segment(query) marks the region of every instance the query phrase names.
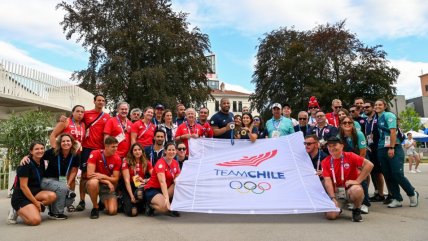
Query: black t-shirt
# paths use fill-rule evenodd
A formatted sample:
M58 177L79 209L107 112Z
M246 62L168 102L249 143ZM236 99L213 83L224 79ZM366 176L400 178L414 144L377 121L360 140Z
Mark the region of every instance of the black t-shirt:
M361 133L362 131L364 135L366 130L365 128L366 124L366 119L362 117L359 117L353 120L360 124L361 128Z
M300 131L302 132L304 137L308 134L309 129L309 125L302 126L298 125L294 126L294 131L296 132Z
M58 155L60 156L55 155L54 149L52 148L48 150L47 150L44 155L42 159L43 160L47 160L47 167L45 171L45 176L43 177L50 178L59 178L59 171L61 172L61 176L67 176L70 172L73 167L79 167L80 158L80 154L74 155L73 156L70 152L67 157L64 158L62 154ZM60 167L58 170L58 156L59 158Z
M316 134L320 141L322 139L326 142L330 137L337 136L338 132L338 129L335 127L331 125L326 125L326 126L322 128L318 128L317 126L311 127L309 131L308 130L308 134Z
M245 135L243 135L241 134L242 132L238 134L242 135L239 137L242 139L250 139L249 137L249 133L247 132L246 131ZM252 134L258 134L258 129L257 127L253 127L251 133Z
M20 188L20 182L19 178L22 177L27 177L28 181L27 185L33 195L39 192L41 188L40 185L41 185L41 181L44 176L45 172L44 163L43 158L40 162L40 166L32 159L30 159L30 163L25 165L17 167L17 177L18 177L16 186L14 190L14 195L23 195L23 194Z
M324 160L328 155L324 152L321 150L319 150L317 154L312 158L311 159L314 169L316 170L317 168L318 160L319 162L319 170L321 170L321 164L322 160Z
M265 139L268 135L267 130L265 129L262 130L258 129L258 139Z
M234 114L230 112L226 114L220 111L219 111L211 117L211 119L210 123L212 127L216 127L221 128L225 127L227 124L234 121L233 115ZM221 135L217 136L214 136L214 138L230 139L232 130L229 130L227 131Z
M152 164L153 168L154 167L157 161L163 156L164 150L165 149L162 149L158 152L155 151L152 145L148 147L147 146L144 150L147 160L149 160Z

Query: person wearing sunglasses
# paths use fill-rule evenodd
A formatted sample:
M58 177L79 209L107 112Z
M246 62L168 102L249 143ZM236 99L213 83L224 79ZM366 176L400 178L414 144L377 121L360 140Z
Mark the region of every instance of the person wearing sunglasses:
M294 126L295 133L296 132L301 131L304 137L305 136L307 135L309 130L308 119L308 113L305 111L300 111L298 114L298 125Z
M318 137L321 147L322 148L324 152L328 153L328 150L326 146L326 140L331 137L333 136L337 136L338 130L337 128L327 123L325 112L319 111L316 113L317 125L315 126L310 128L308 134L314 134Z
M350 116L350 113L344 108L343 108L339 110L338 113L339 118L339 122L341 122L345 117ZM354 120L354 126L356 129L361 131L361 127L359 123L358 122Z
M354 126L354 120L350 116L346 116L341 120L339 130L339 134L338 136L341 140L344 145L344 151L348 152L352 152L364 158L365 158L366 154L367 145L366 140L364 134L360 131L356 130ZM371 205L369 200L368 189L367 181L365 179L361 184L364 190L365 196L362 205L360 209L363 214L368 214L369 208ZM349 208L352 209L352 207Z
M182 142L178 142L176 143L177 149L177 155L175 156L175 160L177 160L179 164L180 169L182 169L183 165L183 164L187 159L188 161L188 156L186 154L187 149L185 144Z
M352 105L349 110L351 116L353 120L359 124L359 126L355 126L356 129L363 132L364 135L365 129L365 118L361 117L360 112L361 114L362 110L359 106L353 105Z
M255 126L258 130L258 134L257 132L258 138L259 139L263 139L268 138L267 130L265 128L264 122L262 118L259 116L255 116L253 119L254 128Z
M320 147L319 140L317 136L312 134L313 135L308 135L303 139L305 139L304 143L306 151L311 159L315 172L316 170L316 175L318 175L322 181L322 172L321 163L327 156L327 154L320 149Z
M332 112L326 114L326 117L329 124L335 127L338 127L339 125L339 118L338 113L341 108L342 110L342 104L341 100L337 99L334 99L332 102Z
M316 114L320 109L319 103L318 102L315 96L311 96L309 102L308 107L308 111L309 115L308 124L311 126L315 126L317 122L316 121Z

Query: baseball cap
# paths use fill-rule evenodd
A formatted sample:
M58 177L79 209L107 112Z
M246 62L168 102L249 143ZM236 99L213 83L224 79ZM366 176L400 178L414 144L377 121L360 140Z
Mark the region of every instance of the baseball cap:
M329 138L328 137L327 144L334 144L338 143L342 144L342 140L339 138L335 136L333 136Z
M155 108L156 109L165 109L163 105L161 104L157 104Z
M275 108L277 108L282 109L282 108L281 104L277 103L275 103L272 105L272 109Z

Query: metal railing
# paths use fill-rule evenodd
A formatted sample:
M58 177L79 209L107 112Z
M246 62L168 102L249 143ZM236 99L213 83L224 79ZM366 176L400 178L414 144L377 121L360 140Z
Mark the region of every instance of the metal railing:
M54 107L64 110L70 111L74 105L79 104L89 107L93 105L93 95L87 91L71 83L41 72L22 65L17 64L4 60L0 60L0 95L2 95L32 103L39 103L47 106Z

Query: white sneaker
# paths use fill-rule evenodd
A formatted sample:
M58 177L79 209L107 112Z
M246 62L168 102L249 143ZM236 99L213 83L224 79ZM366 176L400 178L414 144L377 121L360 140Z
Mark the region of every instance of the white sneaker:
M402 207L402 203L399 201L395 199L391 200L393 201L388 205L388 208L393 208Z
M363 204L362 205L360 208L362 214L368 214L369 212L369 210L368 206L367 206Z
M418 173L414 170L410 170L409 173L416 174L414 173Z
M419 194L416 190L415 193L415 195L410 197L409 196L410 202L410 207L414 207L418 206L418 200Z
M347 209L349 210L353 210L354 208L354 204L352 203L347 203Z
M14 207L10 207L8 215L7 222L9 224L16 224L17 222L18 215L16 211L12 208Z
M416 170L417 173L421 173L422 172L419 168L417 169Z

